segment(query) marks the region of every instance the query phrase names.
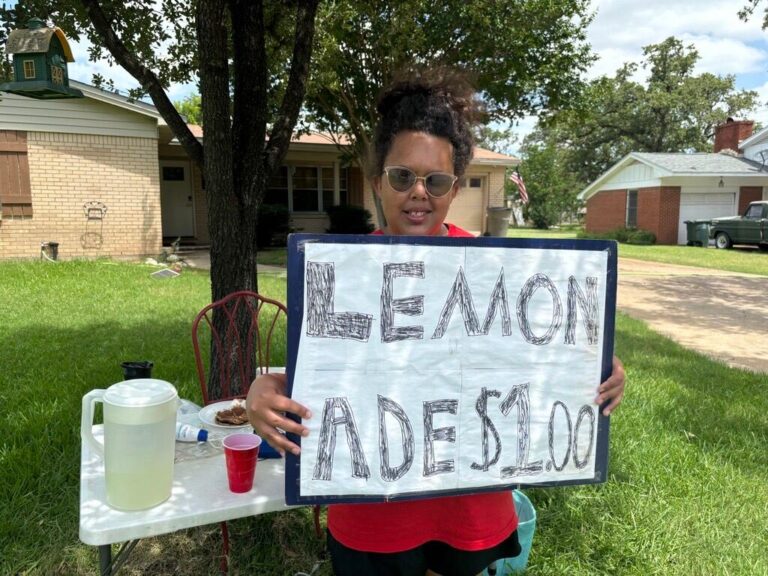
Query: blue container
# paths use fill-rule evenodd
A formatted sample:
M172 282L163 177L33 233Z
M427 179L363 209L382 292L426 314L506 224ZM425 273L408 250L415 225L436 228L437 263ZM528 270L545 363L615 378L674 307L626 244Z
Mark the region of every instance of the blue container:
M536 511L529 499L521 490L513 490L514 501L519 521L518 528L518 536L521 552L518 556L511 558L504 558L496 561L496 567L495 576L507 576L523 573L526 569L534 535L536 523ZM490 576L487 569L482 574L485 576Z

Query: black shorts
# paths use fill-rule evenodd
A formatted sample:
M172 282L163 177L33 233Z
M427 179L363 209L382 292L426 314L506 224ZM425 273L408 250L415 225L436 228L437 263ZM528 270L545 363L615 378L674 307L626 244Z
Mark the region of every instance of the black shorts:
M327 542L335 576L424 576L427 568L443 576L474 576L480 573L495 560L517 556L521 550L516 529L507 539L492 548L476 551L466 551L457 549L445 543L437 541L430 541L413 549L396 553L379 553L358 551L347 547L337 541L328 530L327 534Z

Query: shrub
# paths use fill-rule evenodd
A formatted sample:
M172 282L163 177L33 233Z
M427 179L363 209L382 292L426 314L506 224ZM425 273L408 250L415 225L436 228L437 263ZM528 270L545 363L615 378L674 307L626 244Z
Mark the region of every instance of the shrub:
M280 204L263 204L260 208L258 217L257 230L257 244L258 248L266 248L274 245L285 246L287 235L290 230L290 215L287 206Z
M656 243L656 237L654 233L649 231L640 229L632 230L626 242L626 243L630 244L641 245L651 245Z
M326 231L333 234L368 234L374 230L374 226L371 221L371 213L363 207L347 205L341 206L331 206L327 211L330 221L330 227Z
M577 234L578 238L598 239L607 240L615 240L621 243L640 245L648 245L655 244L656 240L656 236L653 232L641 229L627 228L619 228L605 232L592 232L582 231Z

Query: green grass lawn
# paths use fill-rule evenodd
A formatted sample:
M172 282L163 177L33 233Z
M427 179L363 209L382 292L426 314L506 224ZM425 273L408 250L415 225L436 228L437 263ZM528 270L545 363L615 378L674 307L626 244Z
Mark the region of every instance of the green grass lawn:
M633 320L619 314L615 348L628 369L627 399L612 419L609 482L598 486L527 490L539 514L529 575L767 575L765 513L768 508L768 393L765 376L732 369L685 350ZM155 280L148 277L153 268L144 265L99 261L51 263L0 263L0 301L3 305L0 357L0 399L3 428L0 449L0 575L97 575L97 550L78 541L79 471L79 424L81 397L88 391L122 380L120 361L146 359L155 361L154 376L174 383L182 396L200 402L189 331L195 313L211 299L207 274L188 270L175 279ZM230 574L282 576L310 571L325 546L315 538L308 508L229 522L233 548ZM217 524L141 541L121 575L170 574L189 576L217 573L220 538ZM285 300L285 279L261 275L259 283L266 295ZM327 561L314 576L332 574Z
M260 250L257 253L257 263L263 265L280 266L284 267L287 266L287 248L269 248Z
M768 276L768 254L753 248L745 247L739 247L729 250L718 250L713 247L706 248L685 246L657 245L646 246L625 244L619 244L619 256L622 257L680 265L691 266ZM548 230L541 230L529 228L509 228L507 237L514 238L546 238L561 239L576 238L580 228L571 226Z

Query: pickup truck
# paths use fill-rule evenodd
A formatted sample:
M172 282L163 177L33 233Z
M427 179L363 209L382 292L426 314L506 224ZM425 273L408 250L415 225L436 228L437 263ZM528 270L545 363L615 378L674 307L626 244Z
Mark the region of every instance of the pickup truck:
M730 248L735 244L746 244L757 245L762 251L768 251L768 201L757 201L749 204L743 216L737 216L717 218L711 220L709 236L715 240L715 244L718 249L725 249Z

